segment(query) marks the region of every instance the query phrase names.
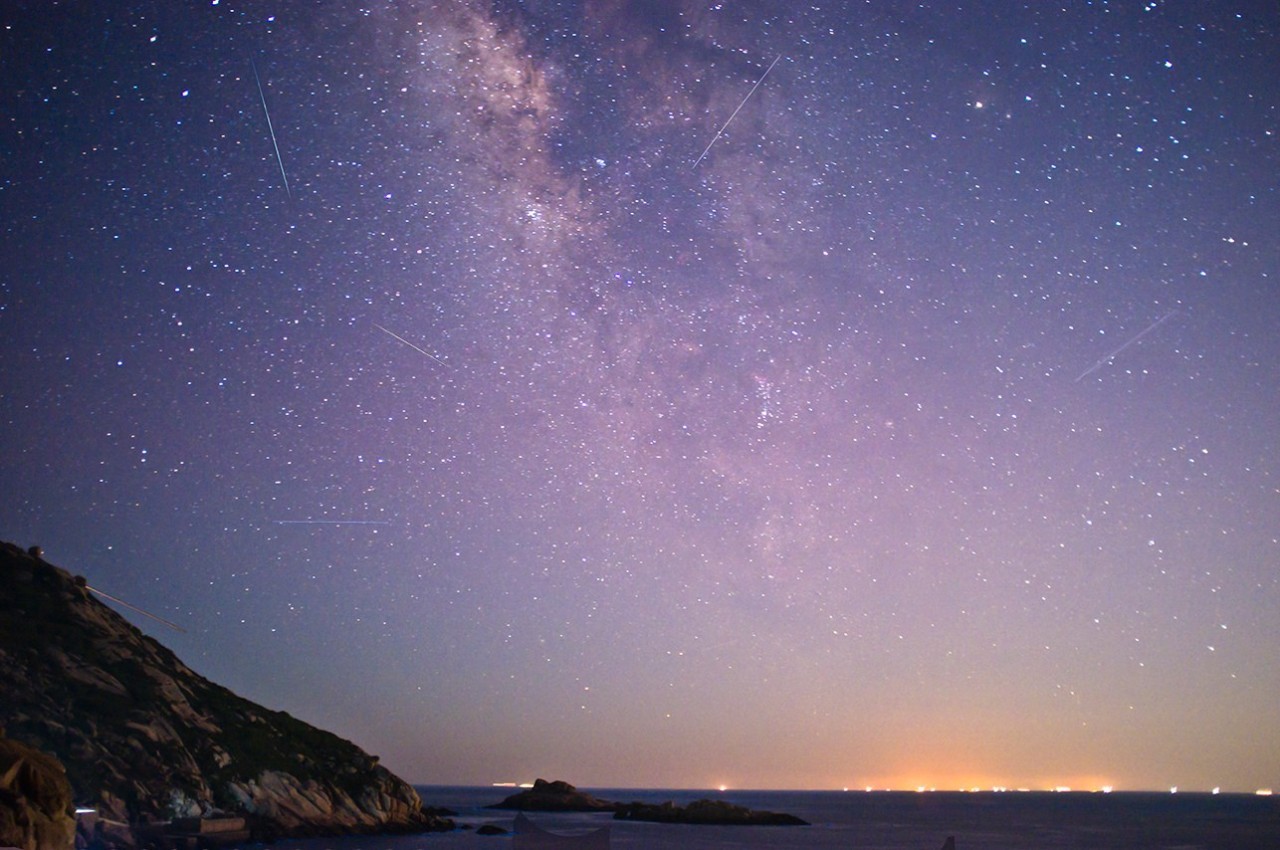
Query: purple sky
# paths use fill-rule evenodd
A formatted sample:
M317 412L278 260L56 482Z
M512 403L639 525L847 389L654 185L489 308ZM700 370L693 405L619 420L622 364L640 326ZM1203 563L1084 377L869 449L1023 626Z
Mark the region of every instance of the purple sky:
M561 778L581 785L811 787L1018 785L1251 790L1280 784L1280 336L1280 109L1280 9L1272 2L869 3L699 2L294 3L215 0L202 3L27 3L0 13L0 349L0 537L30 546L98 587L185 626L182 634L129 614L206 677L356 741L412 782L469 783Z

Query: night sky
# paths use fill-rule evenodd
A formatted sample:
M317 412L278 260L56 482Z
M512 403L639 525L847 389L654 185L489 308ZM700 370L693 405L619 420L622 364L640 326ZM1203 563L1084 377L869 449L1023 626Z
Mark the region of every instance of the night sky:
M1280 784L1280 87L1280 8L1272 0L1205 2L511 2L6 2L0 24L0 539L44 547L47 559L186 631L119 609L207 678L353 740L414 783L473 783L558 778L580 785L807 788L1009 785L1248 791Z

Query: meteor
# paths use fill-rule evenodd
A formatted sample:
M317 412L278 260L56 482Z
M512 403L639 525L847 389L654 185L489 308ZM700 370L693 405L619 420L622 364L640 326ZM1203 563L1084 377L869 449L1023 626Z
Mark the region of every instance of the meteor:
M740 103L694 163L692 167L696 168L705 157L711 148L724 132L745 104L783 56L779 54L761 76Z
M291 198L291 192L280 151L267 106L263 89L255 64L251 58L251 65L263 107L270 135L282 176L287 195Z
M187 631L180 626L170 621L98 589L86 584L85 589L95 594L118 604L136 612L161 623L178 632L184 633Z
M1178 312L1177 310L1171 310L1159 319L1155 321L1113 351L1097 361L1090 367L1080 374L1075 380L1076 383L1113 360L1117 356L1130 346L1139 340Z
M445 368L449 368L448 364L435 355L410 342L397 334L374 322L375 327L397 340L433 360Z
M312 519L303 519L301 520L273 520L272 523L279 525L377 525L384 526L392 524L388 521L360 520L334 520Z

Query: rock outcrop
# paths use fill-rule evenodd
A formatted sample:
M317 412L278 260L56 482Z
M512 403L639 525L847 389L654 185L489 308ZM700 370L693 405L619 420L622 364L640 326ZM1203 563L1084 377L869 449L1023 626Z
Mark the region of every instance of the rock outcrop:
M0 543L0 708L0 721L10 738L55 755L65 768L76 804L95 807L101 823L127 823L137 835L161 821L226 813L244 816L259 837L452 829L453 823L424 810L416 791L355 745L283 713L269 710L199 676L164 648L93 597L84 581L11 544Z
M487 807L493 809L506 809L526 811L565 812L582 812L615 811L617 804L597 798L592 795L577 790L573 785L560 780L549 781L539 778L535 782L533 787L508 797L501 802Z
M789 814L750 809L723 801L702 799L683 806L677 806L671 802L652 804L636 802L619 805L615 812L615 819L684 824L711 825L778 826L799 826L810 825L806 821Z
M670 802L658 804L635 802L625 804L608 801L580 791L567 782L537 779L533 787L513 795L487 808L553 812L593 812L612 811L616 819L681 824L712 825L753 825L782 826L809 825L806 821L788 814L753 810L724 801L704 799L680 807Z
M72 811L72 791L62 765L54 758L16 741L7 739L0 731L0 847L28 850L70 850L74 845L76 824Z

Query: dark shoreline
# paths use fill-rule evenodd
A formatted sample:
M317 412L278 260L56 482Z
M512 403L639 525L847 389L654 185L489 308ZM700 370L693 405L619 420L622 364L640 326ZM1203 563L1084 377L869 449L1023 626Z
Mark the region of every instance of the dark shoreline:
M670 799L686 802L711 795L760 808L791 811L813 823L804 829L705 827L612 820L610 813L529 813L535 823L549 831L573 834L613 824L612 841L616 850L752 850L846 850L850 847L878 847L884 850L917 850L940 847L947 836L955 836L958 850L1079 850L1166 850L1171 846L1193 846L1218 850L1275 850L1280 829L1280 799L1249 794L1138 792L1089 793L1031 792L1008 793L983 792L747 791L709 792L705 789L654 789L592 788L593 794L659 801ZM388 834L279 839L272 846L277 850L457 850L504 846L477 831L486 824L509 830L516 812L486 808L512 789L489 786L414 785L426 803L456 810L458 830L422 837Z

